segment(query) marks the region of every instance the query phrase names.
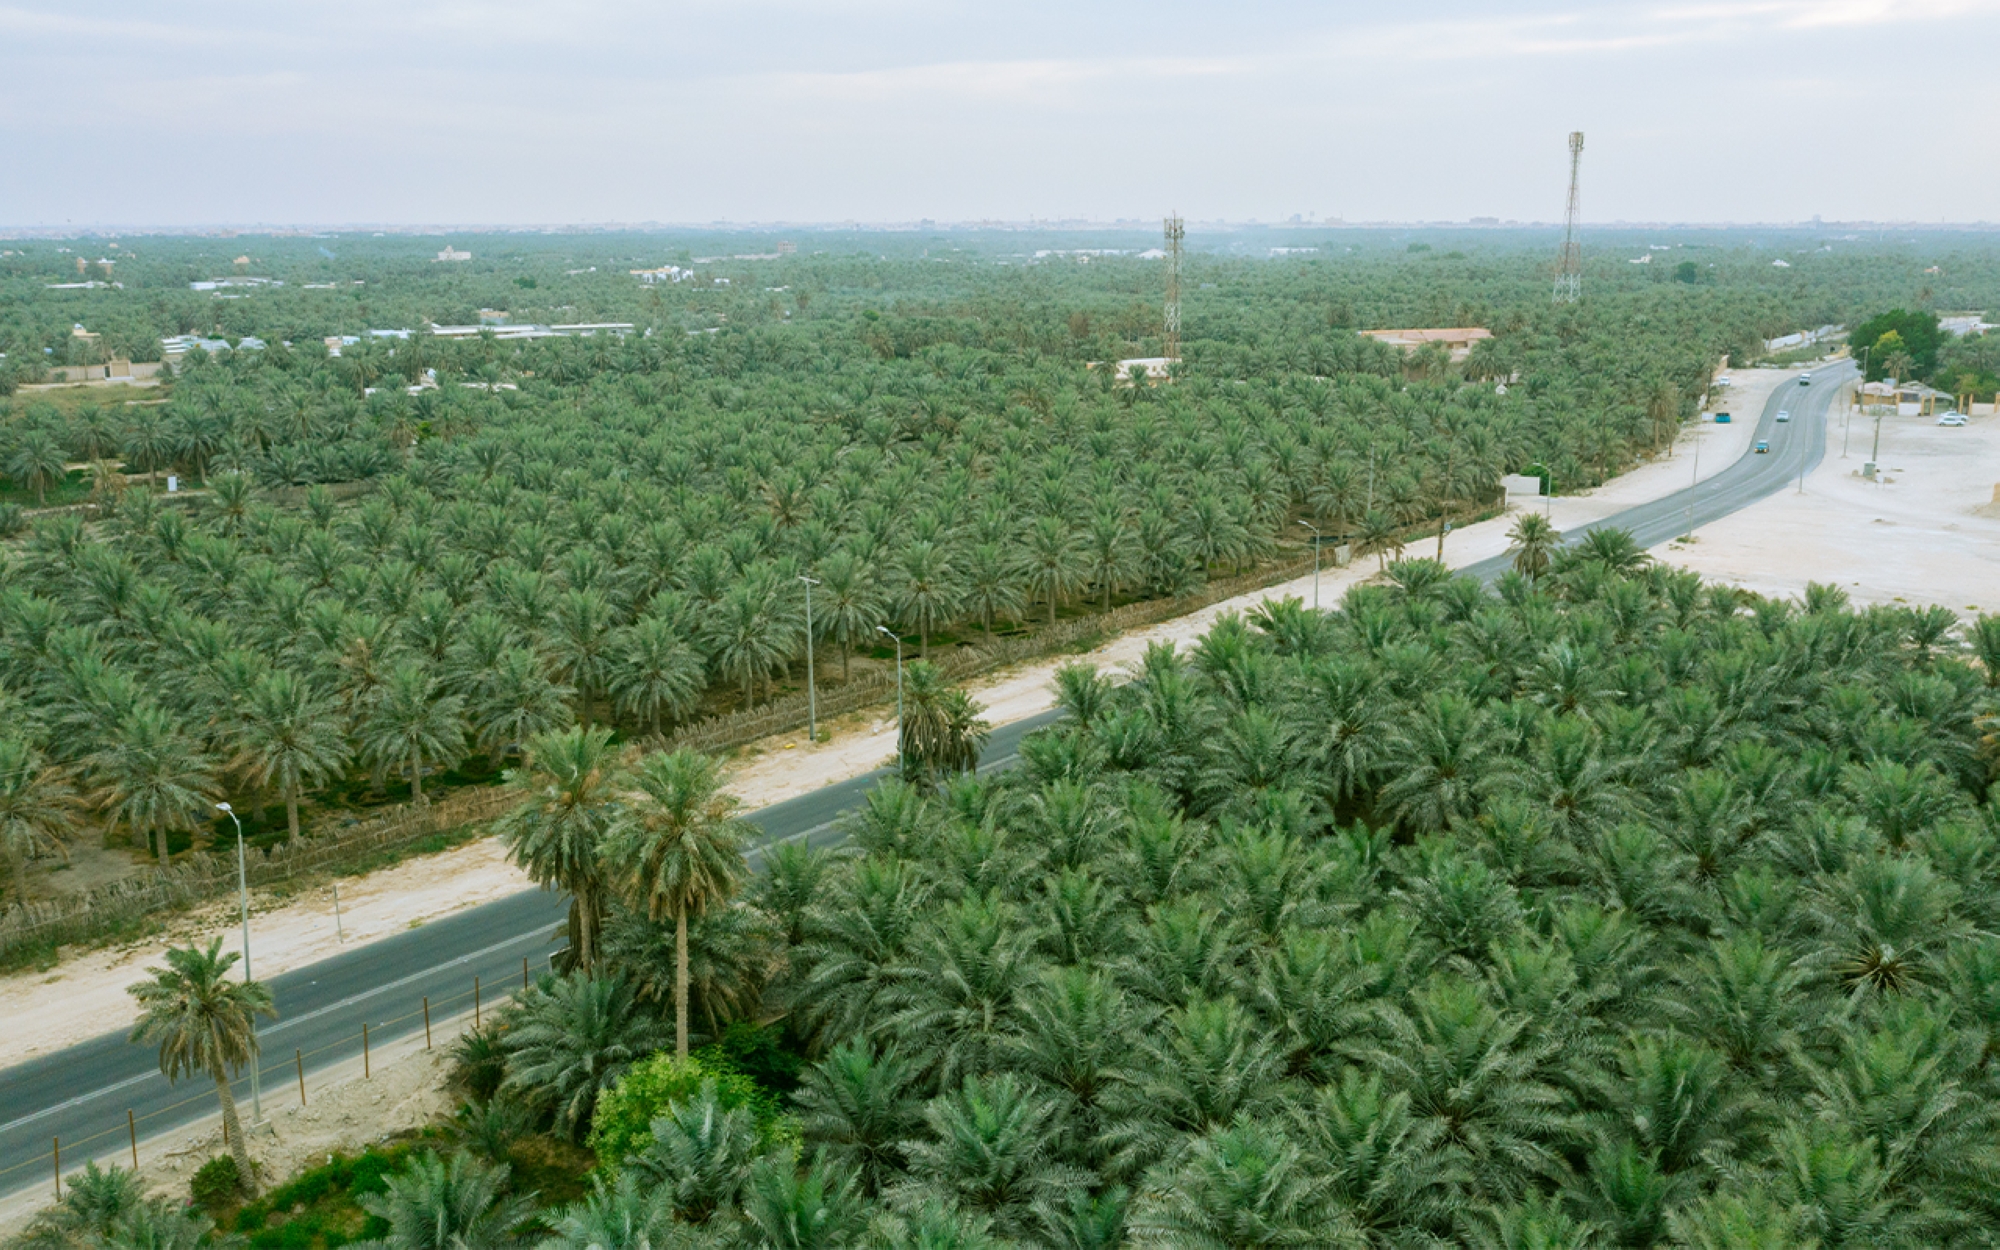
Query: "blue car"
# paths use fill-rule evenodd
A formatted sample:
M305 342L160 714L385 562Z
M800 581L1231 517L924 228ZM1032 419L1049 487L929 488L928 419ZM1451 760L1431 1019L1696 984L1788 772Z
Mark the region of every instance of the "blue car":
M1732 423L1732 418L1730 413L1726 412L1718 412L1714 419L1716 424L1728 424Z
M1768 441L1758 440L1754 446L1754 452L1758 454L1765 454L1769 452L1770 448Z

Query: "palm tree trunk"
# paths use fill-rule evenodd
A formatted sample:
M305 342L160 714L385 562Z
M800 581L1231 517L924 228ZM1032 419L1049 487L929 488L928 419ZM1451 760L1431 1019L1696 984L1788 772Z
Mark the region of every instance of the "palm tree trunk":
M296 783L292 782L286 786L286 803L288 826L288 838L295 842L300 836L299 800Z
M421 751L413 749L411 759L413 796L413 802L418 805L422 805L425 801L421 787L422 759Z
M585 889L573 893L573 904L577 912L578 966L588 973L595 971L597 959L595 949L597 938L598 904L594 890Z
M850 673L850 663L852 651L852 644L842 644L842 667L841 680L843 685L848 684Z
M169 866L170 856L168 841L168 830L163 826L155 832L156 842L156 849L159 865L163 870Z
M675 977L674 986L676 1010L675 1021L677 1059L684 1060L688 1057L689 1047L688 1015L689 1009L689 965L687 917L684 908L676 917L675 950Z
M256 1193L256 1184L238 1111L226 1074L217 1071L214 1075L222 1114L224 1133L227 1139L230 1152L237 1166L240 1183L245 1193L252 1194Z

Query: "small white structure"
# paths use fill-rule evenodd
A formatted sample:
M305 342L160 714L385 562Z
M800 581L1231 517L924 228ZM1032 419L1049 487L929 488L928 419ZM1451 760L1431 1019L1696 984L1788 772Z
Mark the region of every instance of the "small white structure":
M1528 497L1539 498L1542 493L1542 480L1539 476L1520 474L1510 474L1502 476L1502 484L1510 505L1519 497Z
M436 256L435 261L440 262L458 262L471 260L472 254L468 251L456 250L448 243Z

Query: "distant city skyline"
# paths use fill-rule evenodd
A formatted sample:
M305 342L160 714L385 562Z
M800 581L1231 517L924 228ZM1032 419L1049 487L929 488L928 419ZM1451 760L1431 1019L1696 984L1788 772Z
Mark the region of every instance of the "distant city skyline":
M0 4L0 228L477 224L860 225L1150 221L1175 208L1192 222L1466 223L1477 217L1537 224L1560 220L1570 129L1585 131L1582 205L1586 224L1957 224L2000 219L2000 169L1979 97L2000 39L2000 0L1750 0L1746 3L1434 3L1413 16L1378 4L943 5L893 0L745 0L725 7L590 0L565 5L362 0L340 6L265 6L230 0L184 10L117 0L91 6L17 0Z

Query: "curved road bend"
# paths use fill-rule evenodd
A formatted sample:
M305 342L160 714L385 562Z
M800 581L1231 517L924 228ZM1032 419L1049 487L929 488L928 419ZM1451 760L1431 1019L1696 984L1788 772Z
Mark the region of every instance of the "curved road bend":
M263 1094L276 1106L297 1098L293 1051L308 1053L307 1073L360 1056L362 1023L368 1022L371 1048L422 1030L421 1005L427 995L438 1021L470 1009L475 975L490 1007L520 984L524 959L541 966L555 950L567 903L553 893L531 889L356 948L271 979L282 1017L261 1027ZM214 1113L213 1087L194 1079L172 1086L158 1072L156 1048L131 1045L122 1029L0 1070L0 1195L51 1183L52 1139L63 1139L65 1175L88 1159L128 1159L126 1112L136 1113L142 1138L166 1132ZM887 770L877 771L750 813L761 832L748 852L754 866L765 848L786 840L821 846L839 841L837 818L858 804ZM1054 711L994 729L981 762L982 771L1011 763L1023 736L1056 720ZM235 1085L239 1100L248 1100L248 1077Z
M1758 418L1753 439L1770 443L1768 454L1745 453L1734 463L1694 486L1563 532L1566 546L1592 530L1611 527L1629 530L1642 550L1690 532L1690 503L1694 528L1716 521L1797 481L1803 472L1809 472L1823 459L1830 408L1856 370L1846 361L1816 368L1812 385L1803 387L1788 379L1774 389ZM1511 556L1502 554L1461 569L1490 583L1511 567ZM1776 419L1778 411L1789 409L1790 421L1780 424Z
M283 1016L261 1030L267 1095L278 1104L296 1096L290 1051L313 1053L308 1072L359 1056L363 1021L369 1024L371 1046L421 1030L420 1004L427 995L440 1019L467 1008L475 975L495 1000L518 984L524 958L541 965L550 956L566 905L554 894L531 890L463 911L276 977L271 983ZM48 1183L52 1138L85 1143L73 1157L65 1148L66 1172L88 1157L116 1159L126 1147L126 1110L141 1117L144 1135L156 1135L208 1116L216 1104L196 1081L170 1087L158 1071L154 1049L129 1044L122 1029L0 1071L0 1194ZM1629 529L1643 548L1687 532L1691 494L1695 526L1721 518L1784 487L1821 459L1829 408L1853 366L1822 367L1810 388L1787 382L1774 391L1758 419L1755 437L1771 443L1769 455L1748 454L1695 487L1576 528L1567 539L1606 525ZM857 805L884 773L882 769L757 811L749 817L763 832L749 853L753 863L765 846L794 839L818 846L838 842L837 818ZM981 769L1004 766L1014 758L1021 738L1057 719L1054 710L994 730ZM1464 570L1491 581L1509 565L1502 555ZM1788 406L1793 419L1779 426L1775 413ZM238 1083L238 1098L247 1098L247 1079Z

